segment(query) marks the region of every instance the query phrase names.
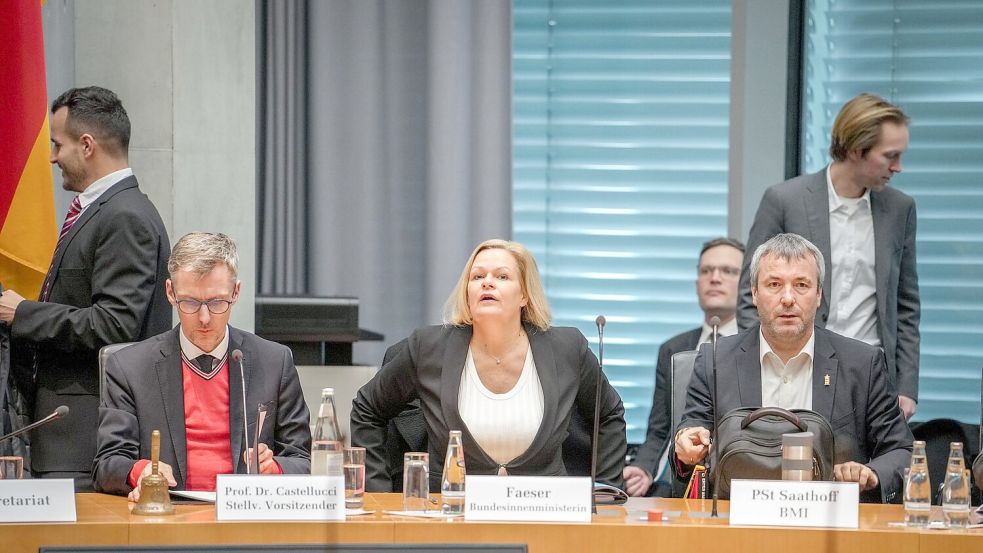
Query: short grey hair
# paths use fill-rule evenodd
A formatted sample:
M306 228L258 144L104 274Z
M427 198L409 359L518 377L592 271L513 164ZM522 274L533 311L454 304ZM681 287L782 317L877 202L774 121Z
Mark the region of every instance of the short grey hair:
M236 243L228 236L222 233L192 232L180 238L173 248L168 263L168 270L172 279L178 271L184 270L192 273L200 278L213 270L217 265L222 264L227 266L234 281L237 277L238 257Z
M813 244L802 236L792 233L783 233L776 235L759 246L753 254L750 265L750 279L751 287L757 287L761 259L767 255L772 255L786 261L804 259L811 253L816 263L818 279L818 288L822 289L825 276L825 262L822 252Z

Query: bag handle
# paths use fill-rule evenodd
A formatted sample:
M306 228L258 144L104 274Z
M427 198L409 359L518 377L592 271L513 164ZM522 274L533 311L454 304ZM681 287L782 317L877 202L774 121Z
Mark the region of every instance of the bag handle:
M798 428L802 432L808 431L808 427L800 419L795 413L779 407L763 407L757 409L745 416L741 424L741 429L744 430L753 422L765 416L772 415L777 416L786 420Z

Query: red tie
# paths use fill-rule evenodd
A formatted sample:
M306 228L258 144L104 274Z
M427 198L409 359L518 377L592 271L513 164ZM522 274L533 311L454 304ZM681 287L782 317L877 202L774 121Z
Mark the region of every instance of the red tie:
M40 296L39 301L43 302L47 301L50 293L50 288L54 279L55 271L54 263L63 245L64 240L78 218L83 208L77 195L72 202L65 218L53 256L51 264L44 280Z

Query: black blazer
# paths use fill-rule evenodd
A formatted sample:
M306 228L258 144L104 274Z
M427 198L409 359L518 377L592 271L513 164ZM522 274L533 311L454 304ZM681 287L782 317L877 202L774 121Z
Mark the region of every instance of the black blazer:
M99 409L98 448L94 461L93 480L97 491L126 495L132 490L128 482L128 476L137 459L150 459L151 432L156 429L161 431L161 460L173 468L178 490L184 489L187 472L187 449L179 327L120 351L109 357L106 373L106 397ZM306 474L310 473L310 418L290 351L286 347L229 326L229 352L239 349L243 352L248 412L248 433L255 434L256 406L271 401L260 440L273 450L275 459L285 473ZM230 453L237 473L245 473L243 440L242 383L237 363L229 361L230 422Z
M143 340L171 328L171 307L166 299L165 284L170 246L163 223L155 207L139 189L136 178L131 176L116 183L85 209L66 237L53 262L51 270L56 272L47 302L25 301L18 306L12 326L13 348L34 348L37 356L36 394L33 411L36 419L49 415L59 404L70 407L69 416L32 432L32 470L90 472L95 451L99 398L98 351L103 345Z
M834 463L853 461L868 465L878 475L880 490L862 493L861 498L868 501L890 502L900 498L904 469L910 465L913 437L897 404L897 393L888 378L883 352L879 348L815 327L815 344L812 381L812 410L826 418L832 426L836 449ZM759 330L757 325L734 336L720 338L717 343L718 418L737 407L758 407L762 405ZM713 427L710 380L709 345L704 344L700 349L689 386L685 410L679 428L702 426L709 429ZM829 375L830 385L825 384L825 375Z
M701 326L672 337L662 344L659 350L656 368L655 386L645 441L639 447L633 465L642 468L655 478L660 459L667 446L671 423L670 412L672 397L670 386L671 361L672 355L679 352L695 350L702 332Z
M400 413L411 400L419 399L427 425L431 488L439 489L449 430L462 430L467 469L470 474L495 474L500 467L476 443L461 419L458 409L459 386L472 333L471 327L433 326L416 329L408 339L408 345L380 370L373 379L360 389L353 403L351 421L352 443L366 448L366 489L387 489L390 484L386 470L386 432L388 421ZM511 475L567 475L560 448L567 436L571 415L576 408L586 420L593 420L595 389L598 364L583 335L575 328L554 327L544 332L527 325L526 329L544 394L544 418L533 443L527 450L505 466ZM626 448L624 410L620 397L605 377L602 384L597 480L621 487Z

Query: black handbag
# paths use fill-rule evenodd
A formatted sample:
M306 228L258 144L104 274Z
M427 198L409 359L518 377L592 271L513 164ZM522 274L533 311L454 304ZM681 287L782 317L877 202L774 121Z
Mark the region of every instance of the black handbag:
M816 412L804 409L787 410L778 407L746 408L732 409L724 415L717 428L717 465L714 471L714 480L720 498L729 498L731 479L761 479L780 480L782 476L782 435L786 433L812 432L814 436L813 447L813 480L833 480L833 459L835 448L832 429L828 421Z

